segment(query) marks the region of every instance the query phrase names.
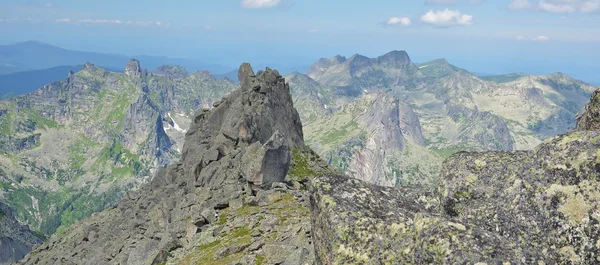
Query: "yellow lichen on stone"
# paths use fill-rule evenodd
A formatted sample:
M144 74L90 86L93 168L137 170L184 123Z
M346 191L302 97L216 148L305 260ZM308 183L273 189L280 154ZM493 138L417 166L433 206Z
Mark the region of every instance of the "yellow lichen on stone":
M569 220L572 225L579 225L588 221L589 221L589 216L588 212L589 210L589 206L586 202L584 197L580 194L572 195L567 198L566 203L559 207L559 211L565 215Z
M467 228L463 225L458 223L450 222L448 222L448 225L456 228L462 231L465 231L466 229Z
M332 208L336 206L336 203L331 196L327 195L323 195L321 198L321 208L322 206L324 210L325 209L330 207ZM326 206L329 204L329 207Z
M464 179L469 183L473 183L478 180L478 176L472 173L471 173Z
M580 257L576 254L574 249L570 246L568 246L561 248L558 252L561 256L562 258L567 259L572 263L574 264L578 264L579 262Z
M369 256L365 253L359 253L357 250L356 252L351 248L353 247L346 247L345 245L341 244L338 248L337 253L340 254L356 259L357 261L368 262L369 260Z
M567 166L566 165L558 164L560 165L556 165L552 168L556 169L567 170Z
M390 232L391 236L395 236L398 234L402 234L406 232L406 225L402 223L393 223L390 227Z
M485 167L488 164L485 161L481 160L475 160L475 162L474 162L476 166L477 169L479 170Z
M565 186L556 184L552 184L546 191L547 196L551 197L552 196L557 195L557 193L561 193L566 195L570 195L574 193L577 188L576 186Z

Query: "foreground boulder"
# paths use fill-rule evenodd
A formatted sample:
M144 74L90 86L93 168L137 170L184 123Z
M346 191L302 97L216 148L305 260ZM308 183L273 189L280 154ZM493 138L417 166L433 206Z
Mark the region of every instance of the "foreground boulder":
M317 178L311 186L311 203L314 245L318 264L472 264L480 262L490 264L600 264L600 150L600 131L584 131L597 128L596 93L580 120L579 131L549 139L532 151L470 153L462 152L454 155L444 163L437 189L431 191L417 187L407 187L399 189L382 188L342 176L330 175Z
M127 194L116 208L103 211L75 225L63 235L55 235L25 258L23 264L226 264L238 262L244 264L310 264L314 261L309 214L309 202L305 184L308 178L328 169L304 144L300 118L293 105L288 86L278 72L268 69L255 74L248 63L240 67L239 75L241 87L222 100L214 103L214 109L198 110L187 134L180 161L160 170L151 183Z

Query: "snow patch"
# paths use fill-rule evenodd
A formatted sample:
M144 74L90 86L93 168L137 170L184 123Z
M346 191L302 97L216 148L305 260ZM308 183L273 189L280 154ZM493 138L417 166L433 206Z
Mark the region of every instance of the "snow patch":
M425 68L429 66L427 65L423 65L425 66L419 66L419 69Z
M172 117L170 113L168 113L169 119L170 117L173 122L173 129L177 130L178 131L183 133L187 133L187 130L181 128Z

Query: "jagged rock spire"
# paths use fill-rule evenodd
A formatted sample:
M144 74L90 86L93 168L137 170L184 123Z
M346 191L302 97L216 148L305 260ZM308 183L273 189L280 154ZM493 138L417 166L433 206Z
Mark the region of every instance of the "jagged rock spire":
M127 64L125 68L125 74L130 77L141 77L142 75L142 69L141 69L139 61L136 59L132 58Z

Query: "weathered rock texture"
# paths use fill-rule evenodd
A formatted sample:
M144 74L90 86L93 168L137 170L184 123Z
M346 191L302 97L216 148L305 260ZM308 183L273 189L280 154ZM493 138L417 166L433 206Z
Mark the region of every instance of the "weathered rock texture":
M21 225L15 220L11 210L8 206L0 202L0 264L11 264L23 258L26 254L30 252L33 247L42 243L42 239L32 233L28 227Z
M578 119L576 130L600 130L600 91L595 91L592 96L590 103L586 104L584 112L577 116L577 121Z
M438 186L432 191L417 187L393 189L379 187L341 176L328 175L316 179L311 188L312 227L317 260L321 264L474 264L478 262L494 264L596 264L600 262L600 169L600 131L580 131L549 139L531 151L470 153L462 152L454 155L444 163ZM587 110L595 109L597 103L593 99ZM580 125L594 128L592 124Z
M278 72L268 69L254 74L249 64L243 64L239 72L241 88L214 104L215 109L198 111L188 132L180 161L160 170L151 183L127 194L116 208L98 213L76 225L63 235L55 235L25 258L23 264L201 264L225 264L236 262L247 264L262 262L269 264L296 264L313 263L314 257L310 229L308 196L305 185L308 177L328 172L326 165L304 146L302 129L299 116L293 106L288 86Z

